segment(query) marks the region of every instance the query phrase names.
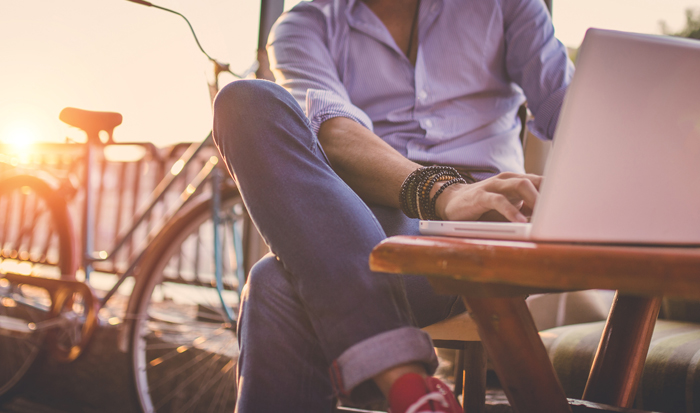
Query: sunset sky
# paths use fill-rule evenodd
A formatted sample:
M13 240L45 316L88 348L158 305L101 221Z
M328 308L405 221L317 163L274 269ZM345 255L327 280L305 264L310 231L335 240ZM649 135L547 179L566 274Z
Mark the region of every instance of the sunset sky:
M59 122L58 113L65 105L94 110L116 111L124 114L124 123L115 130L115 139L123 141L151 141L161 146L176 142L199 140L206 136L211 126L211 112L206 81L210 68L207 60L198 50L184 21L175 15L120 0L0 0L0 141L16 139L51 141L62 141L68 136L80 140L80 134ZM683 27L685 8L700 9L700 0L554 0L554 21L557 35L566 46L578 47L588 26L649 33L660 33L659 21L664 20L672 31ZM255 59L260 2L253 0L154 0L156 4L175 9L188 16L208 53L225 62L230 62L234 71L243 72ZM291 7L298 0L286 0L286 8Z

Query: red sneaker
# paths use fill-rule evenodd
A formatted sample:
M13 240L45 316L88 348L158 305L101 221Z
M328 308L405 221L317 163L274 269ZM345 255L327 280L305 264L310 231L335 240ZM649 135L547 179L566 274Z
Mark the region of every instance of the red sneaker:
M415 373L409 373L400 377L391 387L389 401L391 413L429 413L433 412L450 413L462 413L463 409L459 404L454 395L447 385L440 380L434 377L424 377Z

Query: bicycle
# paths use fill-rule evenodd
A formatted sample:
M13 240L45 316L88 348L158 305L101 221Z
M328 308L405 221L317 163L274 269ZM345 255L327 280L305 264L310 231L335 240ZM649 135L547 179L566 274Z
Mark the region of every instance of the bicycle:
M30 374L43 349L54 359L69 363L83 354L99 322L98 315L110 301L128 300L124 311L120 347L130 355L135 398L143 411L232 411L235 403L235 361L237 356L235 312L249 266L261 255L257 233L248 216L235 184L221 168L215 153L205 154L212 146L211 132L203 142L191 144L174 163L137 213L130 226L121 231L110 251L95 251L95 227L94 170L101 151L108 145L139 145L152 158L159 156L154 146L147 143L115 143L112 138L113 130L123 121L120 114L65 108L59 117L63 122L86 131L87 141L83 144L69 144L83 151L81 162L75 162L62 174L40 170L15 170L0 177L0 215L6 218L0 226L0 359L0 398L9 397ZM128 268L122 272L111 266L119 280L102 296L90 288L91 276L107 271L101 266L132 247L130 241L162 202L166 194L203 153L205 159L194 178L184 183L177 202L170 206L160 222L148 230L146 244L130 254ZM75 235L69 204L77 199L81 187L83 191L80 237ZM263 3L260 38L263 42L275 17ZM215 81L228 67L207 55L215 66ZM188 20L181 14L141 0L128 0L175 13ZM81 171L76 170L83 164L81 185L74 184ZM212 98L219 86L215 82L210 88ZM125 280L134 278L133 288Z

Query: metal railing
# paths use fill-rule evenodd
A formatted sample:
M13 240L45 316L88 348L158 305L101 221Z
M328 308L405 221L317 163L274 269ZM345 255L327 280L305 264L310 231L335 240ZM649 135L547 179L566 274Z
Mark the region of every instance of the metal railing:
M91 190L95 197L94 219L95 251L112 251L120 235L134 224L134 218L138 216L140 207L147 203L153 191L167 173L176 172L177 178L158 203L127 239L121 250L111 260L95 262L94 269L102 273L122 274L133 260L133 255L148 239L148 234L164 218L169 206L187 189L187 185L211 157L217 155L214 147L203 148L196 156L195 160L183 168L177 161L190 146L189 142L162 148L149 145L144 156L134 161L109 161L104 156L97 160L97 166L94 170ZM35 174L54 183L68 202L75 232L81 234L80 221L85 190L80 184L80 178L85 172L82 167L83 145L67 144L37 144L23 152L7 145L0 145L0 177L12 174ZM6 224L9 219L37 216L36 206L5 202L0 208L0 225ZM0 239L0 258L14 258L10 239ZM7 231L0 231L0 237L5 238L12 236ZM36 243L44 238L36 236ZM204 191L210 191L206 185Z

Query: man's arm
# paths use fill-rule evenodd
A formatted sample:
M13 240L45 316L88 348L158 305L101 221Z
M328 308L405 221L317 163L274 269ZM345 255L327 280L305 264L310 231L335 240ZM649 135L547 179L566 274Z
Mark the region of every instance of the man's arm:
M422 166L407 159L376 135L353 120L342 117L337 117L326 121L322 124L318 134L318 138L336 173L362 198L372 203L399 208L399 190L405 178L412 172Z
M574 73L574 67L567 55L566 48L555 38L551 18L542 0L502 0L503 7L506 45L506 68L510 79L519 85L525 93L529 107L536 119L528 123L529 131L542 139L552 139L565 93Z
M376 135L353 120L341 117L337 117L326 121L322 124L318 134L319 140L335 171L352 189L368 202L399 208L399 194L402 183L409 174L420 166L404 157ZM504 173L474 184L459 184L448 187L440 196L436 205L437 215L444 220L477 220L485 213L493 209L511 221L525 222L526 218L520 211L520 207L532 208L536 201L541 177L534 175L522 175L510 173ZM435 184L431 196L435 193L442 184Z

